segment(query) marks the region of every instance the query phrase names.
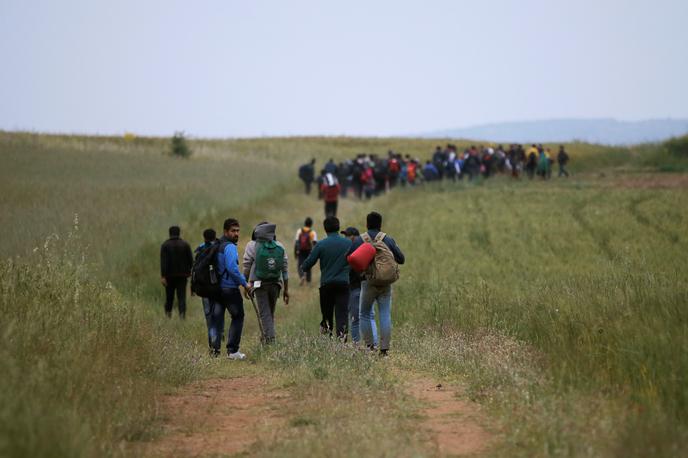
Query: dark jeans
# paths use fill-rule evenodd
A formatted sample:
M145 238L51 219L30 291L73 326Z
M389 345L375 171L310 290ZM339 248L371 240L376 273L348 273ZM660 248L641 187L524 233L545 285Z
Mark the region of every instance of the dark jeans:
M325 217L334 216L336 217L338 202L336 201L334 202L325 202Z
M187 277L166 277L167 286L165 286L166 296L166 300L164 306L165 313L169 318L172 312L175 293L177 297L179 313L180 317L184 318L186 310L186 293Z
M214 337L212 343L213 348L217 353L220 350L221 338L224 328L225 309L228 311L231 317L231 323L228 330L227 345L227 349L228 353L234 353L239 350L244 321L244 314L243 299L238 288L227 289L223 288L220 300L213 302L212 318L211 325L213 329L212 336Z
M310 181L303 180L304 182L305 188L305 192L308 196L310 194L311 190L312 181Z
M297 262L299 277L301 278L306 277L306 281L310 283L312 275L311 274L311 270L304 272L301 267L303 263L307 258L310 254L310 251L307 252L301 251L298 254L298 264Z
M566 164L559 163L559 168L558 177L564 176L569 177L569 174L565 167L566 167Z
M320 304L322 316L321 327L322 331L331 335L334 328L333 314L336 319L336 324L337 336L342 339L346 339L348 332L348 314L349 286L346 284L328 284L320 287Z

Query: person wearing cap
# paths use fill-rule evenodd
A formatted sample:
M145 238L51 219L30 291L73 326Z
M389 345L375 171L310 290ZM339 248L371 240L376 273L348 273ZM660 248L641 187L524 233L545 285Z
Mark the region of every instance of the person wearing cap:
M353 269L350 269L349 278L349 318L352 341L357 344L360 340L360 330L359 309L360 301L361 283L364 278L364 274L357 272ZM374 347L378 345L377 328L375 320L375 313L373 308L370 315L370 320L372 331ZM353 242L360 234L357 228L353 227L349 227L340 233L342 234Z
M347 258L352 242L339 234L340 226L339 220L335 216L330 216L325 219L323 224L327 236L315 245L309 256L302 264L302 269L307 272L314 266L316 262L320 261L321 276L320 285L320 304L322 316L320 327L322 333L331 335L334 328L333 314L336 321L336 329L337 335L342 341L346 340L348 333L349 273L350 269Z

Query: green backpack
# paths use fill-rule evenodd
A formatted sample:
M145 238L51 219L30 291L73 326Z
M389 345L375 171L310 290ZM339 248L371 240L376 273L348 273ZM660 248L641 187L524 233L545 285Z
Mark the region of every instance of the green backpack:
M284 249L274 241L265 241L257 242L257 246L255 262L256 266L255 271L256 278L261 281L278 281L281 279L284 262Z

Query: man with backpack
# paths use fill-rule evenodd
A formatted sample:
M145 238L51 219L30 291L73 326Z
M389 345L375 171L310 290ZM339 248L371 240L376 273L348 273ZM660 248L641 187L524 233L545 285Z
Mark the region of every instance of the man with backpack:
M336 328L337 336L342 340L346 340L348 331L349 272L350 268L346 258L352 242L339 234L340 226L339 220L333 216L329 216L324 221L324 227L327 237L317 244L302 265L303 270L308 272L319 260L321 270L320 303L322 318L320 325L321 333L331 335L334 328L333 314L336 319Z
M197 247L194 253L195 255L194 264L192 268L192 280L191 288L192 294L198 295L202 301L204 314L206 322L208 335L208 344L211 355L213 352L213 347L212 342L218 337L213 335L214 329L211 325L212 313L212 309L214 305L214 299L203 293L199 294L195 291L194 276L194 272L200 261L209 251L213 244L217 243L216 232L213 228L208 228L203 233L204 242Z
M352 341L357 344L360 340L360 316L359 309L360 301L361 283L364 278L362 274L351 268L349 275L349 303L348 308ZM353 227L349 227L340 233L353 242L360 234L357 228ZM371 310L371 325L374 345L377 345L377 329L375 321L374 310Z
M326 217L332 216L336 217L339 196L341 188L334 174L326 173L323 178L323 182L321 185L321 190L325 204L325 208L324 209Z
M302 285L306 282L310 284L311 280L311 271L303 272L302 265L305 260L310 254L318 240L316 231L312 229L313 222L311 218L307 217L304 222L304 226L297 231L295 239L294 253L297 260L297 265L300 281L300 285Z
M227 350L228 358L234 360L243 360L247 356L239 351L244 321L244 311L242 295L250 300L251 288L248 284L246 278L239 270L237 245L241 228L237 219L229 218L223 224L223 236L220 240L220 248L217 253L217 271L220 275L220 299L213 309L212 321L216 335L221 335L224 325L225 309L229 312L231 319L227 340ZM214 342L214 351L217 356L220 351L220 344L219 339Z
M393 238L381 231L382 223L382 216L376 212L371 212L366 217L367 232L355 238L349 253L353 253L362 243L370 243L375 247L376 253L374 258L365 274L365 280L361 282L360 314L359 318L361 336L370 350L375 349L375 344L371 322L373 306L377 301L380 324L379 334L380 338L380 352L381 356L387 356L390 344L392 324L391 315L392 283L399 279L399 272L398 265L405 263L405 257Z
M260 223L254 230L254 239L247 244L243 258L243 265L244 275L248 278L253 290L259 327L261 332L261 342L265 344L273 343L275 339L274 313L277 301L280 295L280 290L283 289L282 294L285 305L289 303L288 284L288 258L283 245L276 240L276 224Z
M309 163L301 165L298 172L300 179L304 182L305 188L305 192L307 195L310 194L311 186L314 180L315 176L315 169L314 167L315 163L315 159L312 159Z
M180 318L184 319L186 310L186 293L187 279L190 275L193 262L193 255L190 247L187 242L180 238L180 229L177 225L169 228L169 239L162 244L160 252L161 282L165 288L166 294L166 300L164 306L165 313L168 318L171 317L175 293L176 293Z

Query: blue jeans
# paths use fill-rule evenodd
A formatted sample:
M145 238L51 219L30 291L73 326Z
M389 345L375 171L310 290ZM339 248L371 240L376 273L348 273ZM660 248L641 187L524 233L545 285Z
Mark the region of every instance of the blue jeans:
M371 322L374 316L373 306L376 301L378 305L378 313L380 324L380 350L388 350L390 346L392 325L391 314L391 304L392 294L391 285L379 287L370 285L365 281L361 283L359 320L361 336L367 346L371 346L375 344L373 329Z
M204 315L207 327L208 340L208 344L209 348L213 349L214 334L216 330L212 325L212 317L214 302L211 298L201 298L202 302ZM224 327L222 325L221 329Z
M228 311L231 317L231 322L228 330L227 347L228 353L234 353L239 350L241 338L243 330L244 314L243 299L238 288L227 289L223 288L220 300L212 302L211 329L209 335L213 349L219 353L224 324L225 310Z
M359 330L360 322L360 314L359 310L360 304L360 296L361 288L350 289L349 312L351 326L350 324L352 340L355 344L360 341L360 334ZM374 345L378 345L377 328L375 321L375 313L374 309L371 309L371 325Z

